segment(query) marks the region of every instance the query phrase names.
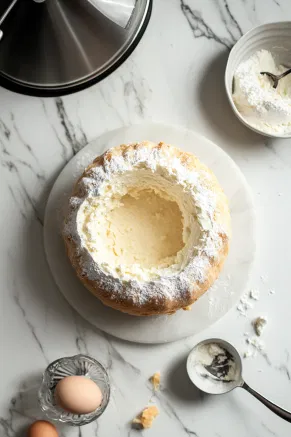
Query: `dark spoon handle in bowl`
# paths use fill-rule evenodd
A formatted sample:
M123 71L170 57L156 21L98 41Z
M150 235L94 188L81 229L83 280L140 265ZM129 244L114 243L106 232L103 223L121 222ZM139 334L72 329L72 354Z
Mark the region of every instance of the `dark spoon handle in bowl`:
M272 79L274 83L273 86L273 88L277 88L279 80L288 75L291 73L291 69L289 69L280 75L276 75L272 73L266 72L264 71L259 74L266 75Z

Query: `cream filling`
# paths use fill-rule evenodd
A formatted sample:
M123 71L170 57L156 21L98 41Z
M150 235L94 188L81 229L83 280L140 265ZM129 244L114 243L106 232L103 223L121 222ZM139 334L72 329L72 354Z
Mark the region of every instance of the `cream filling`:
M82 242L93 258L105 272L125 280L133 279L145 281L171 275L182 270L192 255L195 248L199 241L201 232L196 216L193 198L183 190L181 186L173 184L159 175L155 175L146 169L127 173L104 185L100 191L100 195L95 197L88 197L83 203L78 213L78 232Z
M144 268L150 268L154 266L162 266L167 267L173 263L178 251L184 248L182 215L177 203L166 198L165 193L159 192L159 193L152 189L142 189L144 190L131 189L128 193L120 199L119 206L113 209L107 216L107 229L106 229L108 257L112 258L117 256L119 262L129 268L133 264L138 264Z

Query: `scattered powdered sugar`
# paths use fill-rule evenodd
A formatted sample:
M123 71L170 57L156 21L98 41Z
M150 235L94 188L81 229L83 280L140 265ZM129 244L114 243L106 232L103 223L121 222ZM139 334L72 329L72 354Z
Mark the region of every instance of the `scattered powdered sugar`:
M252 351L250 350L248 350L244 352L243 357L243 358L247 359L248 358L252 358L254 356Z
M258 289L251 289L249 295L251 299L258 301L260 297L260 293Z
M265 360L269 360L265 352L265 344L260 338L264 332L268 321L267 317L263 316L259 316L252 320L251 322L255 335L250 335L248 332L244 333L245 341L248 346L247 350L243 354L243 358L255 357L259 353L264 356ZM248 292L244 294L237 308L241 315L246 317L248 312L253 306L251 302L252 300L256 302L260 299L260 292L257 288L253 288ZM263 284L267 283L268 279L266 275L260 275L260 278ZM275 293L275 289L269 289L267 294L271 295Z
M260 297L260 291L257 289L251 289L250 291L244 294L241 298L239 303L237 307L238 312L243 316L246 317L249 310L253 308L253 302L252 304L251 300L258 301Z
M263 284L264 283L265 284L268 280L267 276L265 275L260 275L260 278Z
M223 238L228 237L229 227L229 217L224 218L219 214L219 224L215 218L217 211L217 197L209 185L209 174L206 179L201 172L189 168L176 157L172 147L153 147L152 143L140 143L122 153L115 153L115 148L105 153L103 163L92 168L78 183L77 196L70 199L64 234L72 238L79 250L84 276L95 282L102 288L110 292L112 299L119 299L124 296L136 305L141 305L148 301L157 302L166 297L167 299L180 298L185 301L193 290L205 281L210 265L210 259L216 259L222 246ZM151 175L158 175L171 183L172 186L181 188L182 192L191 197L195 203L197 219L201 229L201 234L199 245L194 248L190 247L180 271L173 275L167 276L166 272L161 272L159 277L149 281L143 281L133 275L129 277L125 276L121 267L117 273L110 271L110 266L105 266L95 260L85 244L78 226L78 213L83 202L88 198L102 196L105 188L120 176L126 177L126 175L136 169L145 169ZM126 195L126 184L123 189ZM211 183L216 183L214 177Z
M249 309L253 308L253 304L250 301L250 293L248 292L249 293L245 293L241 298L239 303L237 307L238 312L243 316L246 317L247 313Z
M265 346L264 342L257 338L259 337L255 336L250 336L247 334L246 338L246 342L249 347L247 351L244 354L244 358L249 358L257 356L258 353L264 353L265 347Z

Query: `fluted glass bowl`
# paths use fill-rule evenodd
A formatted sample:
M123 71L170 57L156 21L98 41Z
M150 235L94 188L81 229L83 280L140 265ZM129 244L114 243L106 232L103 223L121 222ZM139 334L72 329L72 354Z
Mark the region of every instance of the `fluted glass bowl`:
M44 372L41 386L39 390L39 403L42 410L47 415L49 419L69 424L73 426L81 426L89 423L97 419L105 410L108 404L110 396L110 385L107 373L103 366L97 360L85 355L76 355L76 356L61 358L51 363ZM77 376L75 375L88 377L98 385L102 393L103 397L101 405L92 413L78 415L66 411L56 404L54 394L57 383L65 377L70 376Z

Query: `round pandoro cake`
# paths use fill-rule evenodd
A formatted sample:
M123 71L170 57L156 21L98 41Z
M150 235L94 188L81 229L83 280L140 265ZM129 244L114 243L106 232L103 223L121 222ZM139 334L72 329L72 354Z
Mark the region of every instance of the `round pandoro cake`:
M170 314L190 306L209 288L218 277L228 253L231 228L228 201L214 174L194 155L162 142L158 144L146 141L112 148L97 158L86 169L75 185L69 203L63 233L69 259L84 286L106 305L123 312L139 316Z

